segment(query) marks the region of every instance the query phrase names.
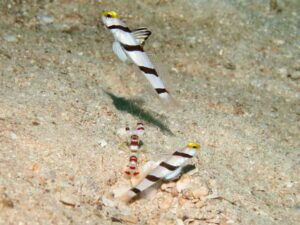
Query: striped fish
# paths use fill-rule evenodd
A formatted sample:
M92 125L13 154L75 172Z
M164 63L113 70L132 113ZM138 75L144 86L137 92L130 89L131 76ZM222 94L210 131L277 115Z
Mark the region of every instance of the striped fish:
M195 143L188 143L187 146L180 150L174 152L171 157L170 156L167 160L163 161L155 168L142 180L136 186L132 188L128 191L122 196L121 195L120 199L125 202L129 202L131 199L135 197L140 193L144 191L159 181L169 177L176 177L181 171L181 169L188 159L192 158L196 153L196 149L200 149L200 145Z
M102 13L102 20L105 26L111 31L113 35L115 40L113 44L113 50L116 55L123 61L131 61L139 67L139 68L155 90L161 99L169 100L170 96L158 74L154 66L150 60L147 54L144 52L143 45L145 41L151 33L146 28L142 28L134 30L130 30L125 24L122 20L120 20L117 13L113 11L106 11Z

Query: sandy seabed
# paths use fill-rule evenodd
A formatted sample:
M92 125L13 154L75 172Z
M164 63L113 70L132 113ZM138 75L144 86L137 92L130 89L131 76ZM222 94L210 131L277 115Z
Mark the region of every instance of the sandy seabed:
M0 5L0 224L159 224L163 225L174 224L238 224L247 225L262 224L295 225L300 223L300 129L299 125L300 109L300 2L296 0L271 1L205 0L86 1L82 0L33 1L1 0ZM172 182L161 186L127 206L120 206L104 196L124 185L130 187L130 182L124 178L122 170L127 163L129 152L123 130L126 124L133 126L139 121L144 121L146 132L143 138L142 166L150 160L162 158L191 141L199 142L202 147L198 154L190 163L196 167L176 183ZM123 64L111 51L112 35L101 26L99 12L105 10L116 10L131 28L146 27L153 32L144 47L158 63L164 79L178 105L169 109L157 98L140 72L132 65ZM195 185L201 190L198 199L188 191L179 191L180 182Z

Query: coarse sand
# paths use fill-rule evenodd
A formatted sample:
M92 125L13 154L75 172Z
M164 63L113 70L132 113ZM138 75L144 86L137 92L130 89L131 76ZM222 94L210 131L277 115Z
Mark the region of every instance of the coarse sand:
M187 224L254 225L293 225L300 224L300 7L300 0L223 0L126 0L120 1L48 0L0 0L0 224L6 225L59 224L120 224L182 225ZM141 167L161 159L191 141L197 142L202 146L196 157L189 162L193 168L176 182L163 183L128 205L120 204L110 197L112 193L131 187L130 181L124 178L123 169L128 163L129 152L124 131L126 124L133 126L140 121L145 122L145 133L142 138ZM171 93L177 103L175 107L167 107L153 92L143 76L134 65L122 63L112 52L113 36L101 25L99 11L115 9L130 28L146 27L153 32L143 48L154 58Z

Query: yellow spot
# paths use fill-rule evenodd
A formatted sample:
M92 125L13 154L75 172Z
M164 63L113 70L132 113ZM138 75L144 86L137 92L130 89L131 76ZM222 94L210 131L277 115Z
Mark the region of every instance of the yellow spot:
M196 148L196 149L200 148L200 144L195 143L191 142L189 143L188 143L187 147L192 148Z
M106 11L102 12L102 15L106 17L117 18L118 18L118 14L114 11Z

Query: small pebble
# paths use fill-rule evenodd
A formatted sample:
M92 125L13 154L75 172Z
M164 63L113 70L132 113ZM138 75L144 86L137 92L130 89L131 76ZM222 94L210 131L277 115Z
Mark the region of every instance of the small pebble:
M0 210L2 210L4 208L14 208L14 204L13 201L5 194L1 194L0 192Z
M16 140L17 139L17 135L13 132L10 132L10 137L12 140Z
M63 23L58 23L60 24L54 24L53 26L55 30L62 32L68 33L70 34L78 31L81 29L78 26L74 25L67 24Z
M190 188L192 189L191 191L193 195L194 198L199 199L203 198L203 197L208 195L209 191L207 187L203 186L201 187L194 187Z
M288 68L283 67L281 68L280 69L279 67L278 72L282 78L286 78L287 77L289 73L287 69Z
M182 176L182 177L176 184L176 188L178 192L182 192L182 191L190 186L191 180L188 176Z
M121 214L124 216L130 216L132 213L131 209L127 206L123 204L121 204L118 206L118 210L119 209Z
M168 196L164 198L159 200L160 204L159 202L159 207L164 210L167 209L169 209L171 207L173 199L171 196Z
M286 183L286 187L289 188L293 187L294 183L291 181L290 181Z
M192 45L196 44L197 39L196 38L194 35L193 37L189 37L187 38L187 42Z
M291 73L288 77L293 80L299 80L300 78L300 71L295 71Z
M61 203L67 206L74 207L78 204L76 204L78 201L77 197L67 192L63 193L61 193L60 200Z
M116 203L109 199L104 196L102 198L102 202L105 206L110 207L111 207L111 208L116 206Z
M5 41L10 42L18 42L18 38L14 35L10 34L4 34L2 37Z
M226 69L231 70L235 70L236 68L236 67L233 63L227 62L229 63L225 63L224 66Z
M39 164L35 163L34 163L31 168L31 169L33 172L37 172L41 169L40 168Z
M203 201L198 201L195 205L196 208L201 208L206 205L205 204Z
M121 219L121 221L131 224L136 224L138 221L137 217L129 215L127 216L123 216L119 219Z
M180 219L176 219L176 225L184 225L184 222Z
M162 184L161 189L162 190L167 192L171 192L171 189L174 187L176 187L176 183L174 182L168 182L170 183L166 183Z
M126 185L118 187L117 187L112 190L112 191L114 198L117 198L121 196L127 191L130 189L130 186L124 186Z
M102 139L103 140L99 140L98 143L101 147L103 147L107 146L107 142L106 141Z
M275 42L273 43L279 46L285 44L285 41L284 40L276 39L272 41Z
M189 188L188 189L184 189L183 192L183 197L190 200L194 198L192 190Z
M45 24L49 24L54 22L54 17L52 16L44 15L40 15L37 17L40 23Z
M200 213L198 208L191 207L189 204L185 204L184 208L186 209L184 211L185 217L190 218L197 218L201 217L201 211Z

